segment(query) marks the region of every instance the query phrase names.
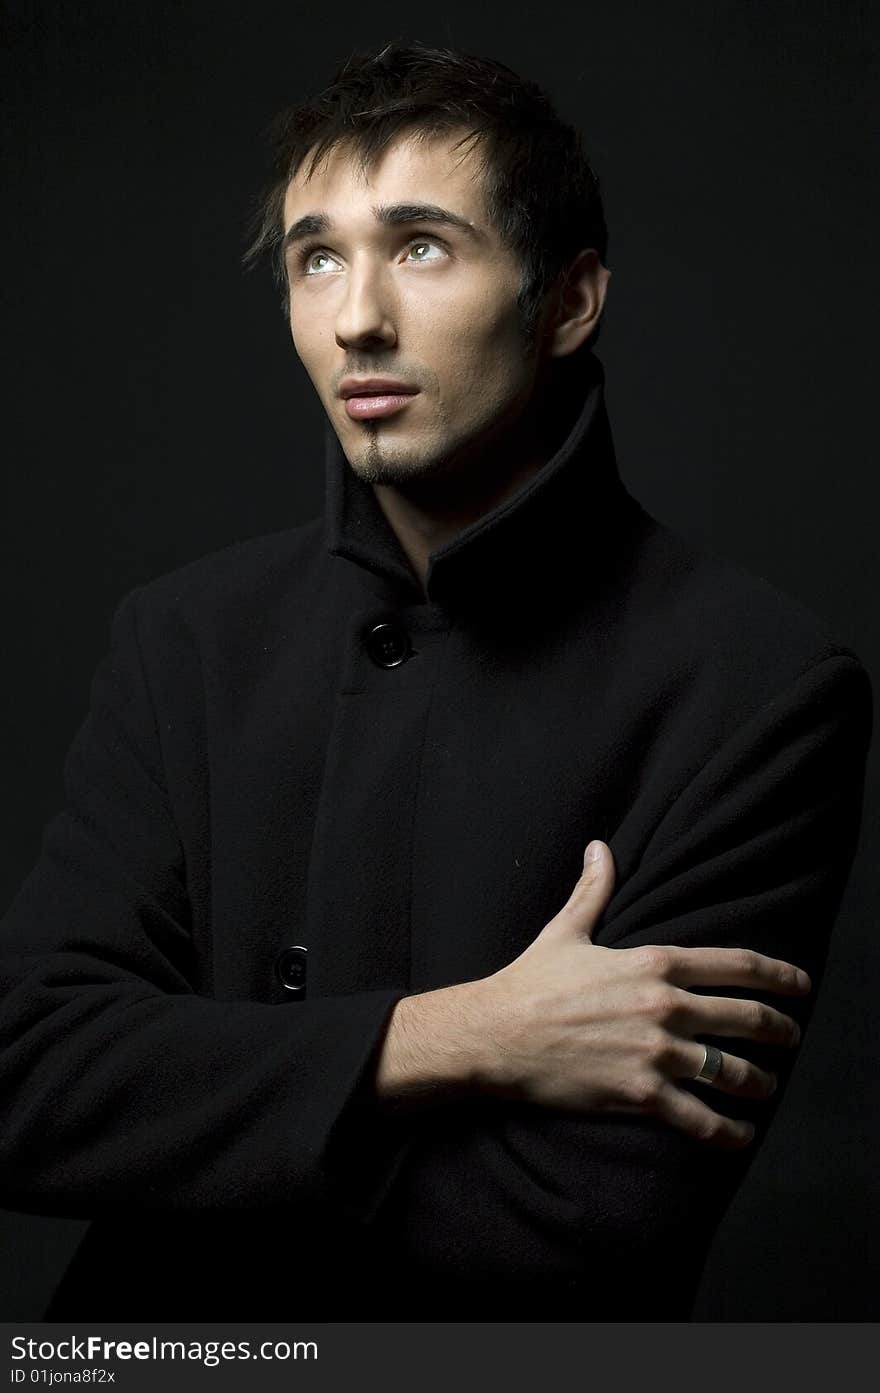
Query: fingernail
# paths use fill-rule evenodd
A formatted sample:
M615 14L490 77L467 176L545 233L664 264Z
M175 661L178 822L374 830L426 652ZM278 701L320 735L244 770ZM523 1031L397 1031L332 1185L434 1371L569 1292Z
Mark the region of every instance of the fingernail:
M601 841L597 840L592 840L587 847L585 857L585 864L599 860L603 853L603 845Z
M809 990L811 986L811 982L807 973L799 969L797 973L797 984L801 990Z

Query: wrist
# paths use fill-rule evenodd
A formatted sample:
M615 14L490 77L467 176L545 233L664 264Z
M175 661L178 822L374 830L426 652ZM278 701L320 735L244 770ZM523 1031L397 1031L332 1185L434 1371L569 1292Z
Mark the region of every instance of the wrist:
M374 1096L382 1103L398 1107L407 1103L418 1104L477 1095L489 1089L491 1068L485 1056L481 982L474 981L403 997L395 1005L378 1055L373 1081Z

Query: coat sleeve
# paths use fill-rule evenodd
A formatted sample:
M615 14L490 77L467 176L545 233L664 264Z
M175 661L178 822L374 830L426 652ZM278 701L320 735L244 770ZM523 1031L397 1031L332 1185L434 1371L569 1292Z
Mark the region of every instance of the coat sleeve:
M565 1292L589 1271L601 1274L602 1293L619 1292L618 1318L632 1318L642 1294L662 1307L663 1291L682 1274L699 1275L707 1245L744 1175L784 1093L795 1052L749 1040L696 1036L773 1070L781 1080L772 1101L747 1101L697 1083L684 1083L717 1111L756 1123L756 1139L741 1152L712 1148L661 1120L621 1113L586 1114L476 1100L422 1117L421 1132L373 1222L378 1240L421 1267L430 1282L483 1283ZM760 999L795 1016L804 1030L816 996L832 928L858 840L865 761L873 717L869 677L855 656L845 651L816 663L736 731L681 790L648 836L635 869L619 884L594 934L594 942L623 949L646 944L744 946L800 965L810 973L814 989L804 998L762 994ZM758 996L746 989L694 988L709 995Z
M275 1005L243 1001L217 1001L195 991L185 859L169 807L155 722L139 652L136 615L138 590L124 597L112 618L110 650L96 670L88 713L65 760L65 807L45 829L40 857L0 923L0 1204L11 1209L76 1218L141 1208L200 1210L283 1206L310 1200L322 1191L324 1157L330 1131L368 1068L402 988Z

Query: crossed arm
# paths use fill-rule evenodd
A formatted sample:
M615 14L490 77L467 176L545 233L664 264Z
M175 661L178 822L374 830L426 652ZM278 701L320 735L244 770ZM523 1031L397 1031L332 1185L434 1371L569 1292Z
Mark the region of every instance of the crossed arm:
M567 1291L590 1268L603 1275L593 1312L625 1311L615 1296L616 1283L647 1318L659 1318L665 1293L695 1285L705 1251L783 1097L797 1042L809 1019L858 836L865 755L871 729L871 694L864 672L852 657L841 653L814 665L735 733L682 792L653 834L636 872L615 890L611 852L586 872L570 900L519 959L485 981L397 1003L370 1084L379 1108L413 1107L432 1092L463 1101L433 1108L374 1220L378 1237L441 1283L520 1276L524 1290ZM723 1068L714 1086L692 1082L704 1055L701 1041L722 1050ZM460 1042L458 1054L431 1046L437 1038ZM755 1142L743 1141L743 1123L756 1128Z
M551 1101L515 1071L502 1080L485 1067L491 1051L477 1050L448 1103L398 1114L382 1107L383 1052L406 991L392 988L278 1006L207 999L192 988L185 875L138 647L133 597L114 616L112 652L96 675L91 708L66 763L67 807L47 827L41 859L21 888L0 929L0 1202L11 1208L84 1217L126 1209L244 1209L330 1199L391 1250L407 1253L442 1280L501 1277L568 1282L582 1274L586 1254L596 1259L610 1281L637 1255L645 1272L664 1243L698 1247L723 1212L748 1162L741 1149L708 1148L657 1110L651 1095L586 1111ZM666 944L678 948L745 947L806 970L816 986L857 838L871 706L867 677L855 658L841 653L813 666L732 738L685 789L656 829L636 871L615 891L591 925L592 946L571 942L585 953ZM765 1031L737 1041L737 1055L753 1067L752 1086L770 1069L784 1082L791 1052L767 1013ZM713 1111L766 1126L774 1103L714 1089ZM504 1040L525 1042L524 1017L503 1013L503 994L492 999ZM650 1065L685 1097L683 1052ZM664 1031L698 1050L670 990ZM779 997L744 985L742 995L778 1011ZM543 1089L548 1089L562 1035L544 1054ZM808 998L792 996L784 1008L805 1023ZM723 1033L701 1037L729 1052L732 1041Z

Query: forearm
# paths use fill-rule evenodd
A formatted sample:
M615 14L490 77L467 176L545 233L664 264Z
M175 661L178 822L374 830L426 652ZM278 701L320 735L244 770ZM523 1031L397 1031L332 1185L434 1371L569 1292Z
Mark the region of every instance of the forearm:
M439 1102L476 1096L492 1089L492 1046L485 1033L485 997L482 981L472 981L401 998L395 1005L378 1057L372 1081L372 1100L384 1111L398 1112Z
M310 1204L323 1185L322 1168L331 1132L349 1102L390 1008L393 989L315 1000L296 1008L247 1002L219 1002L184 993L163 993L69 952L33 966L0 1000L0 1196L5 1207L58 1216L88 1218L117 1209L218 1210ZM6 982L18 965L0 953L0 982Z

